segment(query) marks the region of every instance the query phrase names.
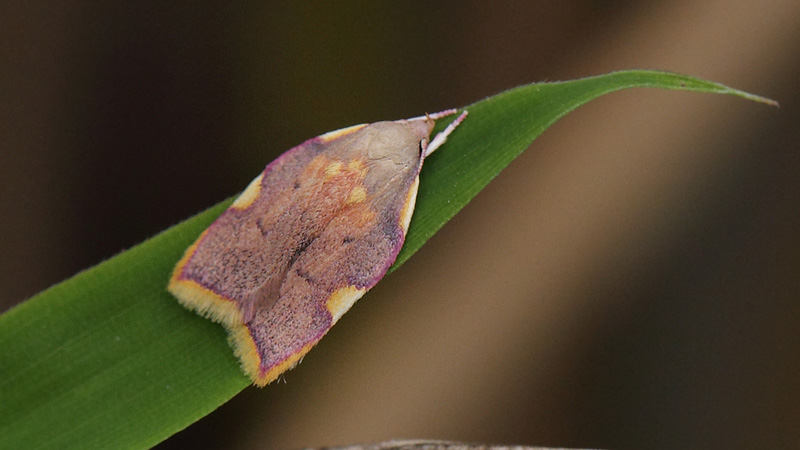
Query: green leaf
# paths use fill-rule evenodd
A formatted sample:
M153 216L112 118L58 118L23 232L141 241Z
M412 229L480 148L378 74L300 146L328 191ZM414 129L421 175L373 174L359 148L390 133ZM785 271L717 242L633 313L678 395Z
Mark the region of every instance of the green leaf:
M230 199L105 262L51 288L0 316L0 435L7 448L107 448L152 446L217 408L249 384L227 344L223 328L180 307L164 289L173 266L196 237L231 203ZM551 124L577 107L608 92L634 87L652 87L729 94L771 104L775 102L714 83L677 74L648 71L625 71L568 82L533 84L514 89L468 106L469 117L450 138L447 144L425 163L414 217L405 245L393 268L402 264Z

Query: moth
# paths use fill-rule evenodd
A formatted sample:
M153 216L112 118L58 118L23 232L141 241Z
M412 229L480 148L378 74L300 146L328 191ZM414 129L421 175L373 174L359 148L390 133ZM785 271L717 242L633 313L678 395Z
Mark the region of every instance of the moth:
M229 341L245 372L257 386L264 386L297 364L355 302L381 279L395 260L404 242L415 205L421 167L426 158L441 146L468 114L465 110L446 129L429 141L436 120L455 114L455 109L414 118L357 125L324 134L292 148L267 165L225 212L211 224L187 250L173 272L167 288L184 306L225 326L229 333Z

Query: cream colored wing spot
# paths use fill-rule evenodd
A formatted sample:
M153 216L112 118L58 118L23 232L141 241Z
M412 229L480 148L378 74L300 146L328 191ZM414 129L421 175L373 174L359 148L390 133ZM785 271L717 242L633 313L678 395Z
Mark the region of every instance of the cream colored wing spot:
M360 203L366 200L367 196L366 189L362 186L356 186L351 192L345 204L351 204Z
M240 196L235 200L231 206L231 208L238 209L245 209L251 205L259 196L261 189L261 184L263 177L263 172L253 180L250 183Z
M360 289L353 286L347 286L347 287L340 289L332 294L326 303L326 306L332 317L332 325L336 323L342 315L348 311L358 299L362 297L366 291L366 289Z
M360 124L356 125L329 132L322 134L317 138L324 142L329 142L333 140L351 133L355 132L368 125L369 124Z
M352 159L348 164L348 169L355 170L361 173L362 175L366 173L367 169L363 161L359 159Z
M400 218L400 222L405 236L406 232L407 233L414 210L419 184L419 176L417 176L410 187L406 199L405 203L401 211Z
M324 171L326 179L329 179L337 175L341 172L343 165L342 161L335 161L325 167L325 171Z

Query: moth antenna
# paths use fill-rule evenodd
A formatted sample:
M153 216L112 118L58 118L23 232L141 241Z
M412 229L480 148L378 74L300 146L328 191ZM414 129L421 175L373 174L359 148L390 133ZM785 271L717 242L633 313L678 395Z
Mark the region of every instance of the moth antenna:
M447 138L464 119L468 115L468 111L464 110L461 115L452 122L441 132L437 134L431 142L430 142L425 150L425 157L427 157L446 142ZM445 115L450 115L456 112L456 110L448 110L443 112L453 111ZM437 114L441 114L441 113L437 113L431 116L432 119Z
M441 118L449 116L457 113L457 109L449 109L431 114L426 113L424 116L413 117L415 118L404 119L407 121L422 120L437 120Z
M435 113L429 114L425 115L434 120L438 120L438 119L452 115L457 113L457 109L449 109Z

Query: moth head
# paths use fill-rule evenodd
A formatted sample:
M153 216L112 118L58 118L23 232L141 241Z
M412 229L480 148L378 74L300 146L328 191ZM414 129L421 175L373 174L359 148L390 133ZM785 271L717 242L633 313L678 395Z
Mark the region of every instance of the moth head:
M435 124L433 120L417 120L409 121L401 120L392 122L382 122L371 125L373 134L370 141L367 153L369 159L374 162L390 163L408 168L417 166L424 154L424 150L427 146L428 140Z

